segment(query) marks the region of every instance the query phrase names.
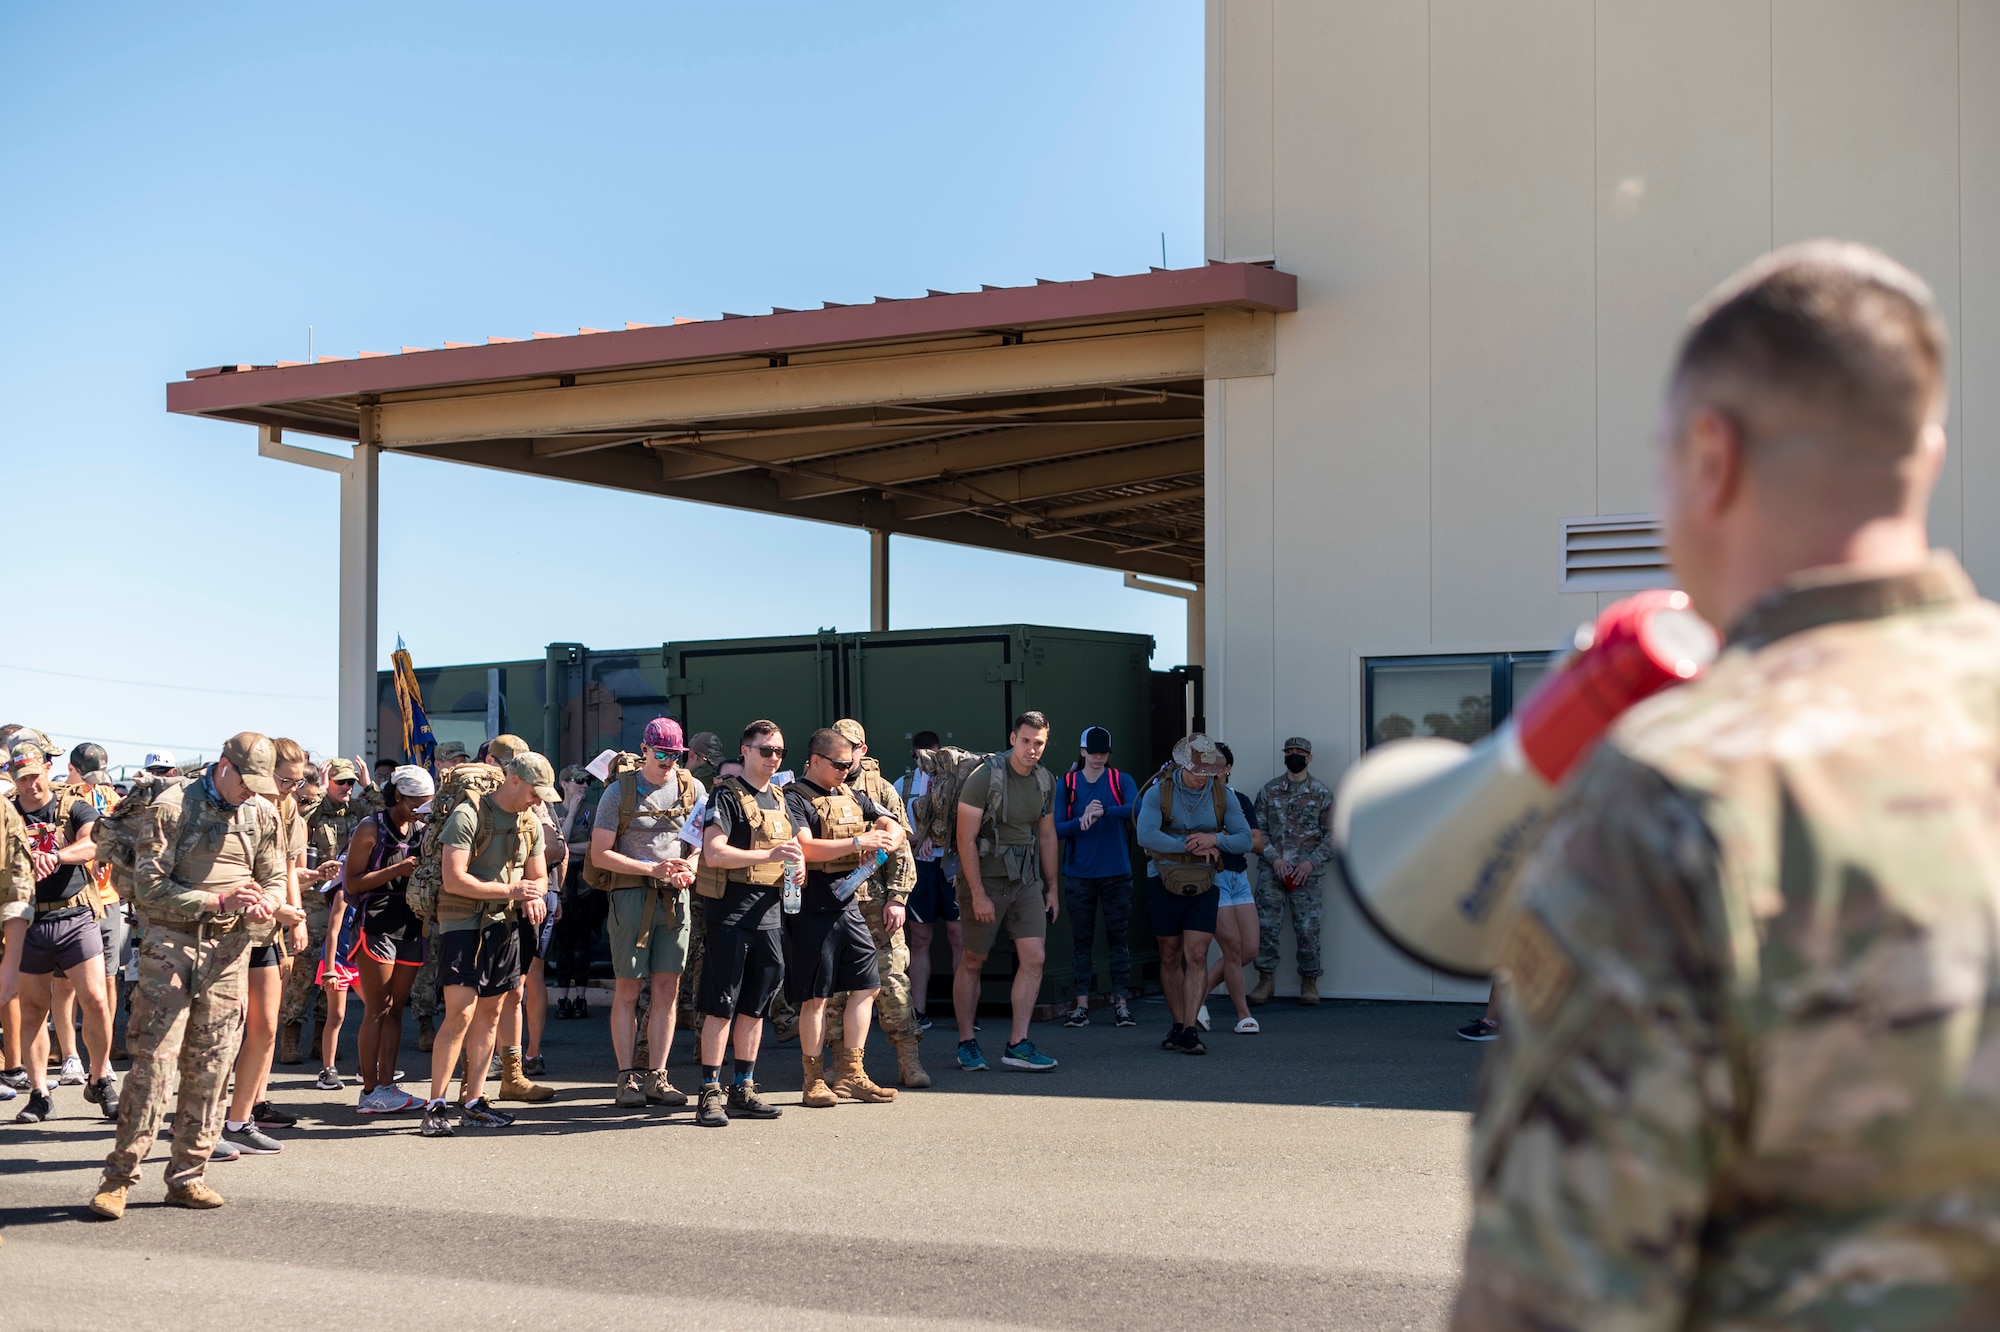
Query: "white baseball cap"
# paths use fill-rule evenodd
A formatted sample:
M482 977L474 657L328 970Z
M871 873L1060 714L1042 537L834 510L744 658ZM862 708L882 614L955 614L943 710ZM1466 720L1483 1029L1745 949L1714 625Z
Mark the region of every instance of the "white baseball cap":
M141 766L149 770L157 767L178 768L177 761L171 751L153 751L146 754Z
M430 773L422 767L414 765L403 765L395 768L390 775L389 784L406 796L422 798L426 800L435 795L436 785Z

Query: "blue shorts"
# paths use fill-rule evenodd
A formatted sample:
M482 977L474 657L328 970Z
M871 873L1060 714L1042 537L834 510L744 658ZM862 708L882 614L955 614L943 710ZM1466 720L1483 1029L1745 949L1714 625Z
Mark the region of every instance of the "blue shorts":
M1197 896L1182 896L1167 892L1156 875L1148 875L1146 888L1148 912L1152 932L1156 937L1171 938L1190 932L1213 934L1216 927L1220 891L1215 885Z
M956 921L961 918L955 890L944 869L944 860L917 861L917 879L908 903L909 917L919 923L932 924L939 920Z
M1216 886L1220 894L1217 906L1224 907L1254 905L1254 895L1248 871L1220 870L1216 877Z

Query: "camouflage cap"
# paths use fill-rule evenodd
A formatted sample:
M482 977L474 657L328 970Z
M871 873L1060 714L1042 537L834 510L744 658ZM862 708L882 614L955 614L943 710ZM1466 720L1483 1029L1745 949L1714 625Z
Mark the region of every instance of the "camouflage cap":
M275 798L279 793L274 776L276 757L275 745L270 738L260 733L245 731L233 736L223 743L220 758L228 763L248 788L259 794Z
M531 752L531 747L523 738L509 733L503 733L492 738L487 745L488 762L504 767L513 760Z
M1229 765L1213 741L1202 733L1196 731L1176 743L1172 752L1173 761L1183 769L1193 774L1209 776L1220 775Z
M343 781L352 782L361 780L351 759L336 757L328 760L324 766L325 780L329 783Z
M439 744L434 751L435 758L440 759L456 758L463 759L468 758L468 750L462 741L448 740Z
M24 742L30 742L40 749L46 758L52 759L61 752L58 746L44 733L32 727L22 727L6 740L9 749Z
M724 758L724 748L717 733L704 731L695 734L687 741L690 752L697 754L713 764L720 764Z
M46 772L49 766L49 754L41 745L17 735L10 747L7 766L9 773L19 775L34 772Z
M859 721L850 718L843 718L833 723L832 729L853 745L863 745L867 743L865 730Z
M555 786L554 772L547 760L537 753L526 751L506 762L505 770L508 775L516 777L529 784L543 801L553 803L559 802L562 798Z
M1312 755L1312 746L1310 740L1303 737L1295 736L1285 740L1282 748L1283 752L1299 752L1308 756Z

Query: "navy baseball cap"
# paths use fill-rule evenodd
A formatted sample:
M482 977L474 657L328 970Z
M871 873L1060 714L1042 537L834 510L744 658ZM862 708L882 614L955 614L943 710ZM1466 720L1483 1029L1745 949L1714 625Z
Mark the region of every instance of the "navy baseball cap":
M1107 729L1100 726L1091 726L1084 731L1080 743L1081 749L1087 753L1108 753L1112 751L1111 736Z

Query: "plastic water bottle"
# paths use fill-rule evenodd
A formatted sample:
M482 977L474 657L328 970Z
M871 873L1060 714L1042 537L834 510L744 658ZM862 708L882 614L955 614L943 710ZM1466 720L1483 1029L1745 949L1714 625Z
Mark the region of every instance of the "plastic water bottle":
M870 860L866 860L838 881L831 890L835 900L844 903L854 896L859 889L888 859L888 852L877 849Z
M784 862L782 896L782 911L786 914L798 914L802 906L802 887L804 871L801 862L788 860Z

